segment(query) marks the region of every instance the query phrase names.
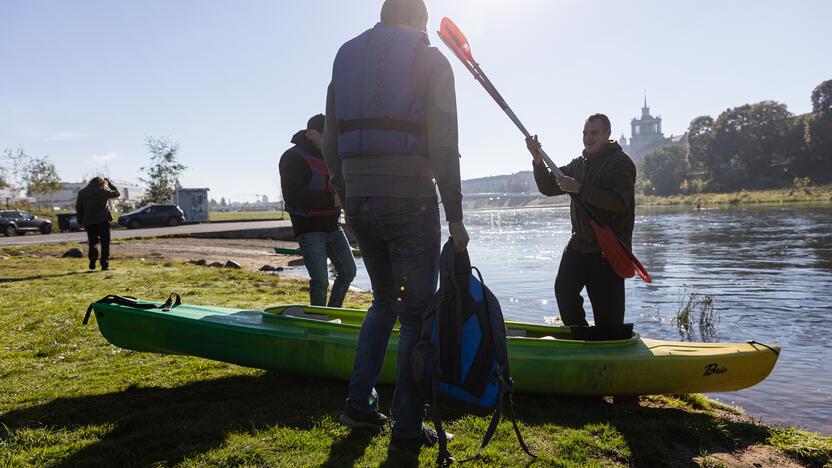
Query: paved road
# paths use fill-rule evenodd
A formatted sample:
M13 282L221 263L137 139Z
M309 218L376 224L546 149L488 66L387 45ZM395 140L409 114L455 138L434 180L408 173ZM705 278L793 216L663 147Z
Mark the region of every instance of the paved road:
M186 225L174 227L169 227L134 229L123 229L110 231L112 239L139 237L150 237L175 234L182 234L265 229L287 227L291 226L290 220L238 222L228 223L213 223ZM0 236L0 246L26 245L50 243L58 243L76 241L86 241L86 233L82 232L72 233L55 233L47 235L29 233L23 236L4 237Z

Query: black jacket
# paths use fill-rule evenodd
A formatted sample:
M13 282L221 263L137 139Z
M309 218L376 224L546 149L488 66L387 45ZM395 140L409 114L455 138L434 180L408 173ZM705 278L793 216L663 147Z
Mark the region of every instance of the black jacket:
M311 170L301 155L289 149L282 156L279 163L279 168L283 198L286 204L299 208L313 210L329 210L334 208L334 201L332 196L327 192L307 190L305 186L310 180L312 175ZM310 217L291 215L292 226L296 237L302 234L310 232L331 232L339 228L339 216L335 215L327 217ZM320 152L306 136L306 132L303 130L296 133L292 138L290 142L320 155Z
M84 226L88 226L110 222L113 219L108 206L109 199L119 198L120 194L116 187L109 185L109 188L98 185L94 178L88 185L79 191L76 206L77 218L80 224Z
M590 156L584 154L560 169L567 175L579 181L581 185L578 197L598 215L628 247L631 247L634 222L634 187L636 175L635 165L618 143L610 141L604 151L596 155ZM596 253L600 251L594 231L591 227L589 216L572 200L571 207L572 234L569 244L571 249L585 253ZM551 196L566 194L557 186L555 176L541 164L533 164L535 180L541 193Z

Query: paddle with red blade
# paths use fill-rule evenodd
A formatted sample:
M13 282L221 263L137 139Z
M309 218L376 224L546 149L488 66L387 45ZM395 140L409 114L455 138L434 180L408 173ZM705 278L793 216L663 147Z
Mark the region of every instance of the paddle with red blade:
M649 284L652 280L650 275L631 251L615 234L609 227L605 225L591 209L575 194L569 193L576 205L585 211L590 218L590 223L595 233L600 247L616 274L623 278L631 278L636 274ZM473 57L470 46L462 31L447 17L442 20L438 34L443 41L454 53L509 117L523 134L527 138L531 135L484 73ZM548 156L543 149L539 147L538 152L549 169L557 175L562 177L566 176L560 169Z

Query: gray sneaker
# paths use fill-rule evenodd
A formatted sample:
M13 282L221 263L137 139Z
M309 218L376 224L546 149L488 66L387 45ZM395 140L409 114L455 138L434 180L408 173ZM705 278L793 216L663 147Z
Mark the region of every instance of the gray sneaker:
M343 424L351 428L361 428L378 429L384 426L389 418L377 410L373 411L361 411L354 408L350 403L349 398L347 398L345 411L339 417L339 421Z

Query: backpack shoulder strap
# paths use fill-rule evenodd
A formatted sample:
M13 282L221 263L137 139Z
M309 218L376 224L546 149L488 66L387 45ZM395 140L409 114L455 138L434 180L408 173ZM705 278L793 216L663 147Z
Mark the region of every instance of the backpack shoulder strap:
M515 433L519 443L524 452L536 460L538 458L530 449L524 440L518 425L512 396L511 381L509 384L507 391L507 395L509 403L510 416Z
M475 454L470 457L460 461L460 463L471 461L478 458L489 443L495 433L502 414L502 401L495 410L489 425L479 448Z

